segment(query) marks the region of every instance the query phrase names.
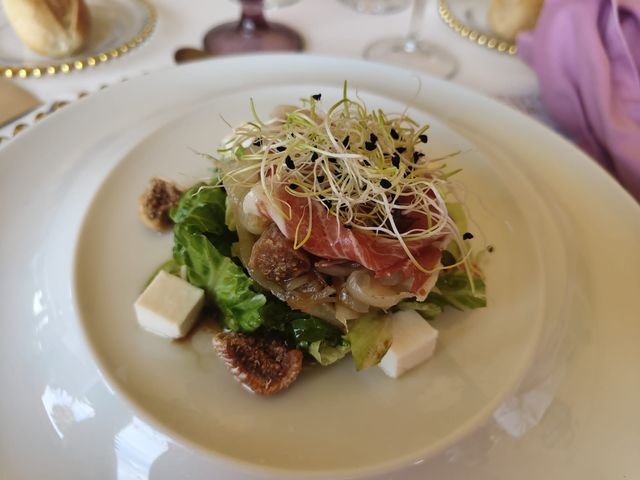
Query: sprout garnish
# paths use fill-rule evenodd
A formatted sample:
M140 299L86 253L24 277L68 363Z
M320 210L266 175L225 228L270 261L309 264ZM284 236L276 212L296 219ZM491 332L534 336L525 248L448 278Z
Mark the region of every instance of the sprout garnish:
M247 172L258 174L270 203L286 218L290 218L290 206L274 198L274 188L283 188L291 196L307 199L309 208L313 202L320 202L335 220L348 228L359 229L375 235L397 240L416 267L423 272L430 272L415 259L410 250L411 242L431 239L435 241L450 235L462 254L454 264L435 268L453 268L462 265L470 275L470 251L454 221L449 216L444 199L451 193L450 177L460 170L448 171L443 161L450 156L433 159L417 148L427 143L429 125L422 126L405 114L388 114L380 110L369 111L362 101L353 101L346 95L346 83L343 97L325 111L321 107L319 93L303 100L301 107L287 107L281 116L267 121L259 120L252 100L250 108L255 119L236 128L233 137L218 151L233 160L224 170L223 176L236 179L247 178ZM312 233L312 209L308 208L308 226L304 232L298 224L294 241L295 248L302 248ZM422 226L406 220L408 215L422 214L425 221Z

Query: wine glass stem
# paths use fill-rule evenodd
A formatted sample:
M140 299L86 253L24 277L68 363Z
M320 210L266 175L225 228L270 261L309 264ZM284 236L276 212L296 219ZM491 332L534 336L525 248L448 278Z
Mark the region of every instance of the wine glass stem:
M416 50L420 35L421 28L424 17L424 14L426 6L426 0L414 0L411 16L409 30L405 43L404 48L408 53Z
M240 22L241 29L246 33L250 34L257 29L267 29L268 25L263 13L263 0L241 0L242 12Z

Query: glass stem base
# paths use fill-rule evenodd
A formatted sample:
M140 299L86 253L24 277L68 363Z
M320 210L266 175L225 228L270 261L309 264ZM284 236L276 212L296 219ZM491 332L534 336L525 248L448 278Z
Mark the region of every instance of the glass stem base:
M458 70L458 64L454 57L438 45L425 41L419 41L411 37L383 39L376 42L367 47L363 56L368 59L424 71L440 78L450 79L454 77Z
M255 22L248 18L244 18L237 22L232 22L219 25L209 31L204 38L204 50L213 55L222 55L266 51L302 51L304 44L302 37L294 30L284 25L270 22L269 23Z

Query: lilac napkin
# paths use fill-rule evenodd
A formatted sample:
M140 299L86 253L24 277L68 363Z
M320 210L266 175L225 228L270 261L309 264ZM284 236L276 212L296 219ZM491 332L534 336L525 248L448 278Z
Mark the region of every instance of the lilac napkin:
M585 150L595 158L621 182L636 198L640 201L640 0L546 0L534 31L521 33L518 38L518 46L521 57L536 71L540 85L541 98L545 107L567 133Z

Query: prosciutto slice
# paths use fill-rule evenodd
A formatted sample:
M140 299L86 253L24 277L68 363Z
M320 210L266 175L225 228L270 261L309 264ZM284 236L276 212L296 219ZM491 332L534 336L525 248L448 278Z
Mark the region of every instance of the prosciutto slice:
M271 218L288 239L301 241L311 227L311 235L301 248L322 259L344 260L356 262L374 273L376 278L382 279L398 272L411 283L409 291L419 299L424 299L434 282L433 276L438 272L429 273L422 270L433 270L440 262L443 246L446 242L448 235L444 234L434 239L406 241L406 245L415 259L423 268L418 268L397 240L378 236L366 231L348 228L335 220L319 202L294 196L282 189L273 192L285 216L271 205L258 205L263 214ZM423 218L416 221L423 222Z

